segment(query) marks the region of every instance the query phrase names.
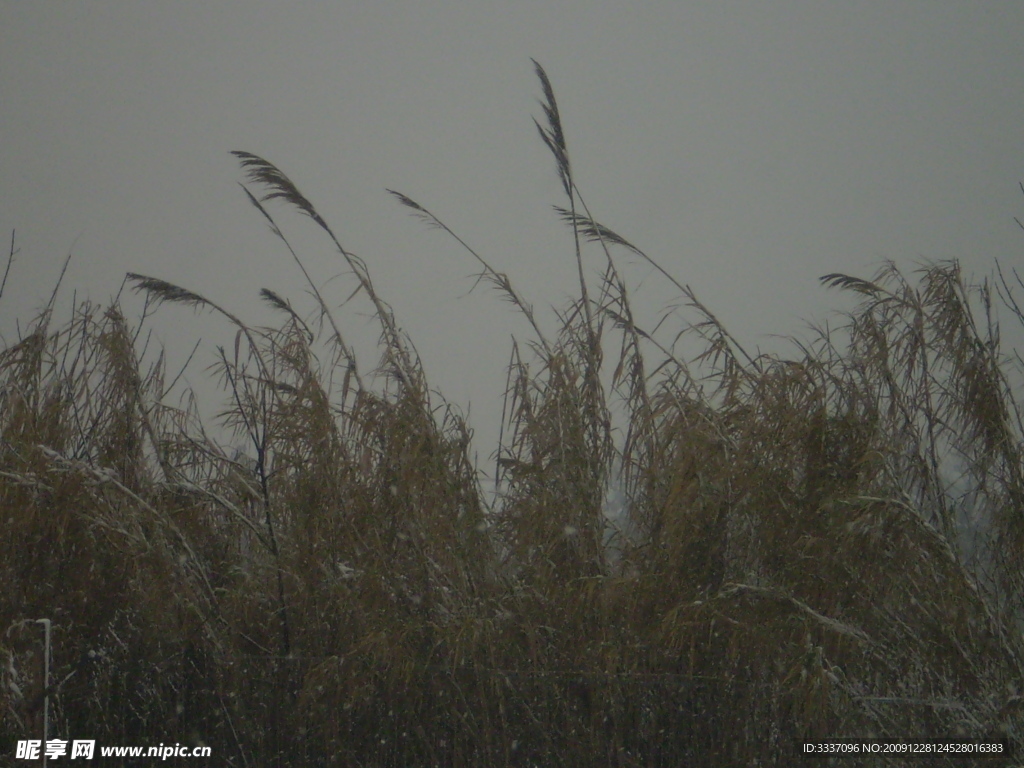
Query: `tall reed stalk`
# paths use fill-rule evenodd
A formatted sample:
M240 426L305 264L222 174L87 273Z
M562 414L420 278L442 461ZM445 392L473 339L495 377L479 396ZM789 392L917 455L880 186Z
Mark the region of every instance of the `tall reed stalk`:
M214 763L234 766L555 765L573 766L792 765L799 741L841 737L998 737L1020 749L1024 538L1020 356L1001 345L1000 321L1024 326L1021 277L999 271L994 281L966 282L957 262L928 263L909 276L887 263L870 279L831 273L820 281L853 301L840 324L792 341L789 354L751 354L689 287L633 243L596 220L576 183L551 79L534 61L543 96L537 129L553 156L566 200L554 212L570 227L580 292L555 318L555 333L506 275L425 206L394 190L398 202L460 245L532 331L511 351L493 503L471 458L472 430L458 411L429 388L422 363L363 261L348 250L290 177L259 155L237 151L248 198L308 282L313 306L302 310L276 289L260 293L281 320L276 327L258 327L212 298L154 277L127 275L148 305L134 324L119 307L81 303L64 326L53 321L56 295L0 360L0 745L34 734L46 694L53 704L54 734L112 744L180 741L213 745ZM158 304L193 306L236 329L236 344L214 356L223 404L216 425L203 422L191 394L173 402L181 386L141 332ZM309 218L328 237L380 327L379 367L364 372L342 332L347 321L321 291L276 222L280 204ZM674 285L686 310L646 328L621 256L643 259ZM53 686L42 690L26 619L53 617ZM621 517L610 520L605 503L614 489L627 499Z

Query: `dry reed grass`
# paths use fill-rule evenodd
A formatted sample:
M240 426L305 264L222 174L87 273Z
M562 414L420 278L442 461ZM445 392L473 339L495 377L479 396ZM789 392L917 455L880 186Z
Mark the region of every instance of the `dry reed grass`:
M793 356L751 356L695 294L629 241L594 220L575 184L553 87L536 64L544 97L538 131L553 154L568 204L556 211L572 229L580 297L561 313L558 336L546 337L530 305L507 278L422 205L395 191L399 202L464 245L489 281L530 323L535 337L513 348L496 474L502 493L489 503L470 458L471 430L459 414L430 391L414 346L374 287L367 265L345 248L286 174L259 156L236 151L252 189L245 192L308 279L316 307L308 319L273 290L262 296L282 317L277 328L257 328L200 294L151 277L128 275L150 303L184 304L217 313L238 329L234 349L219 349L216 370L226 395L220 424L245 441L252 462L222 449L190 402L172 407L162 356L149 353L119 307L78 306L69 324L51 327L52 302L20 341L0 351L0 628L5 661L0 697L0 741L7 750L37 724L42 694L23 620L46 615L55 621L55 733L109 743L205 741L221 765L261 765L789 765L799 738L996 735L1019 743L1024 533L1020 411L1012 381L1022 363L1000 347L998 314L1023 323L1018 276L968 285L955 262L927 265L911 278L887 264L870 281L833 273L821 281L860 299L842 327L793 344ZM308 216L334 243L380 326L380 365L364 377L334 315L266 206L278 200ZM615 254L622 249L647 261L673 282L693 316L677 333L639 328ZM602 508L613 483L628 499L625 522L613 532ZM586 280L587 243L596 244L605 267L596 286Z

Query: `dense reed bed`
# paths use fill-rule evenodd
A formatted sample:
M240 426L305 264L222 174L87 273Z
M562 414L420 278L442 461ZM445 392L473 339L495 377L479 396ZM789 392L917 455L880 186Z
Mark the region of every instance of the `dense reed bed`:
M274 220L280 205L306 215L332 241L380 329L379 362L367 369L347 342L334 303L309 279L313 306L301 309L270 289L261 296L281 318L277 327L255 327L206 296L150 276L128 275L148 302L197 307L237 331L235 347L217 352L223 409L217 424L205 424L190 401L170 403L168 373L119 306L79 305L69 323L54 326L51 304L0 357L0 747L41 731L42 688L37 617L54 621L50 733L109 744L204 743L213 746L213 764L240 766L732 766L793 764L798 741L838 737L1021 737L1024 499L1019 356L1000 345L999 319L1020 327L1022 282L1014 273L968 284L956 263L929 264L909 276L887 264L870 280L832 273L821 282L858 300L841 325L792 342L790 355L749 353L695 294L643 251L594 219L575 182L553 88L539 64L543 117L536 126L557 165L579 278L579 297L560 313L558 333L546 336L529 302L502 273L421 204L395 191L398 202L464 247L487 281L531 323L509 361L501 446L492 461L498 495L485 493L463 416L432 391L414 346L372 281L369 265L347 250L290 178L264 158L238 151L250 201L304 275L306 269ZM673 314L656 329L639 327L620 267L624 255L647 262L675 286L688 315ZM609 520L605 500L614 488L626 499L623 514ZM245 453L222 447L225 428Z

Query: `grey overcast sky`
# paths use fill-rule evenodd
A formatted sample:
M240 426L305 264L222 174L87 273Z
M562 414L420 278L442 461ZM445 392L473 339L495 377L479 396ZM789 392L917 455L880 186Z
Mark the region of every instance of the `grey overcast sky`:
M799 332L802 320L821 320L848 301L819 287L816 277L836 270L868 275L886 258L908 268L921 259L959 258L975 276L1022 259L1024 236L1014 221L1024 210L1024 5L1020 0L993 2L827 0L602 2L597 0L265 2L102 0L0 0L0 234L16 229L19 252L0 306L0 331L10 344L16 325L46 302L67 252L74 252L61 297L106 301L116 293L127 270L151 275L194 289L253 321L267 321L255 298L260 287L270 287L308 308L301 276L236 184L243 178L229 150L258 153L285 170L369 269L424 357L431 382L460 407L473 403L472 423L486 444L494 439L511 334L528 337L526 323L492 292L470 289L475 263L442 233L428 230L383 191L394 187L430 208L509 276L540 311L563 304L575 291L571 234L553 218L550 205L564 203L553 163L530 120L541 113L531 56L545 65L558 97L576 177L596 218L639 245L687 284L750 346L772 344L767 334ZM220 320L165 306L152 322L159 338L182 358L200 336L207 342L188 374L197 385L225 331ZM339 303L352 289L340 262L308 220L274 207L313 275ZM635 299L653 317L675 298L643 264L625 265ZM345 327L374 341L364 314L345 310ZM377 362L374 348L361 343L363 368ZM591 275L602 266L598 254L590 253Z

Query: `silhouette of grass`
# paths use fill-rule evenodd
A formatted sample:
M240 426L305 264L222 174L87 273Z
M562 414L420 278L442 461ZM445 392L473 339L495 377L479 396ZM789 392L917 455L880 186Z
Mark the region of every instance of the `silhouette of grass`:
M189 398L172 406L162 354L154 360L119 307L81 304L67 325L51 327L52 301L21 340L0 352L0 704L0 742L37 734L44 691L26 619L53 618L52 733L110 744L180 741L212 745L219 765L261 765L790 765L801 739L997 736L1019 746L1024 540L1021 413L1013 381L1023 362L1001 348L999 317L1022 324L1020 277L1000 273L994 285L967 283L955 262L924 265L910 278L888 263L870 280L830 273L821 282L858 300L841 327L792 342L792 355L751 355L694 293L634 244L594 219L575 184L553 85L537 62L545 120L536 126L555 160L569 206L555 211L572 230L581 292L559 315L558 335L545 336L531 306L508 278L425 207L396 191L398 202L466 248L489 283L529 321L534 337L513 347L494 474L501 492L490 501L471 458L472 431L461 415L431 390L413 344L373 285L367 264L346 249L292 179L257 154L235 152L250 186L245 192L306 277L315 303L309 318L276 290L261 293L282 319L279 328L257 328L199 292L132 273L129 283L151 301L212 311L238 329L234 349L219 349L215 370L224 398L218 426L245 443L245 453L221 447ZM380 366L364 377L331 309L269 212L281 202L313 220L342 255L380 326ZM619 249L643 258L672 282L693 318L678 328L640 328L616 255ZM604 267L596 286L585 280L585 249L597 246ZM620 520L610 520L604 505L613 486L626 500Z

